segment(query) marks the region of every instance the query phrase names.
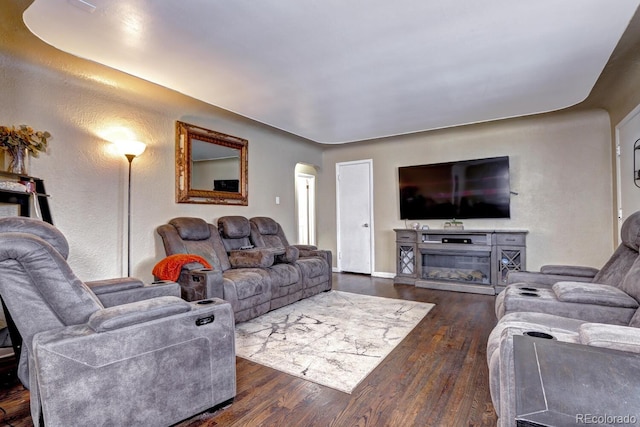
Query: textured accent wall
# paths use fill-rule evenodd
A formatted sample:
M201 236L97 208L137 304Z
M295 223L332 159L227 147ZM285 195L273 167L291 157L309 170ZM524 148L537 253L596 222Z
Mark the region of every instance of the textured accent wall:
M370 142L329 147L323 152L325 171L321 179L321 199L325 201L320 207L320 229L336 229L335 208L335 163L364 159L373 159L374 180L375 272L395 273L395 237L393 229L406 227L399 214L398 167L403 166L508 155L510 159L511 190L520 194L512 196L511 219L495 220L464 220L465 228L504 229L529 229L527 268L535 269L546 263L563 263L601 266L613 250L612 183L611 148L609 115L603 110L592 110L586 112L560 113L467 126ZM335 251L337 246L335 237L325 235L322 244ZM419 221L433 228L442 228L444 220Z
M222 215L271 216L277 219L291 239L295 239L294 179L296 163L321 164L320 146L143 81L59 52L36 39L28 43L35 45L34 57L19 55L0 46L0 116L2 124L28 124L52 133L49 152L31 161L31 174L45 179L54 221L69 239L71 249L70 264L82 280L114 277L126 273L125 239L127 160L116 154L104 136L117 127L125 127L148 146L143 155L133 161L132 194L132 275L151 281L151 269L164 255L162 245L154 229L175 216L196 216L212 222ZM184 121L249 140L249 207L176 204L174 182L175 120ZM281 197L279 206L274 201L276 196Z

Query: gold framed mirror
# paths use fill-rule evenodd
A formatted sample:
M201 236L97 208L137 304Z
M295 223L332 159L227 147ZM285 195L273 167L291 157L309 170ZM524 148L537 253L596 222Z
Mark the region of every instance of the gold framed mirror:
M237 205L248 205L248 141L244 139L214 131L179 121L176 121L176 203L191 203Z

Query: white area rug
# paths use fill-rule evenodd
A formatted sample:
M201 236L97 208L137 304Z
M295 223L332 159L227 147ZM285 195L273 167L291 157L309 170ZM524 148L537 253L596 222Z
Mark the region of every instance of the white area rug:
M394 349L432 308L433 304L355 294L337 291L330 291L297 302L240 324L236 325L236 354L241 357L305 379L349 393Z

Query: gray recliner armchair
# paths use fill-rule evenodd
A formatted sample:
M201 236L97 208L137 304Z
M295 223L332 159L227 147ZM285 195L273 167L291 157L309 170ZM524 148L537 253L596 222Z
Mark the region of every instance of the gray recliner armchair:
M157 281L147 285L137 278L127 277L118 278L89 281L85 282L104 306L108 307L163 296L180 296L180 289L177 283L166 281ZM43 239L53 246L66 261L69 254L69 247L66 239L60 239L60 233L55 227L44 224L31 218L19 217L12 217L0 221L0 233L14 232L32 234ZM11 342L15 354L19 361L17 372L18 378L23 379L27 378L28 372L28 361L26 357L26 352L22 354L22 339L13 322L11 316L3 306L8 325L10 330ZM28 387L28 380L22 380L23 384Z
M488 338L487 349L487 361L489 366L491 395L495 410L499 417L499 426L510 427L515 425L515 402L516 388L514 370L513 337L517 335L529 334L533 336L586 345L610 348L629 352L640 353L640 308L635 308L625 323L618 316L613 316L600 322L593 322L578 318L540 312L526 311L515 311L502 316ZM640 287L640 256L634 262L623 279L626 287ZM601 369L597 365L592 369ZM598 399L596 394L593 399Z
M89 287L75 276L63 256L68 250L66 239L55 227L41 221L18 218L1 218L0 223L0 277L0 294L23 340L23 355L28 361L28 369L21 378L30 390L32 420L37 424L42 422L48 426L124 425L156 426L171 425L235 397L235 358L233 313L229 304L221 300L202 301L190 303L174 296L165 296L109 307L105 307Z
M551 287L556 283L561 281L588 282L615 286L621 282L638 255L638 251L635 241L640 229L640 212L636 212L626 219L621 228L621 242L607 262L600 269L584 266L558 265L543 265L539 272L519 271L510 271L507 277L507 285L525 283L539 287Z
M544 313L522 312L508 314L500 320L489 336L487 347L487 359L489 370L490 391L494 408L498 416L498 427L515 427L517 385L515 378L513 336L529 334L532 336L591 346L609 348L627 352L640 353L640 308L634 315L628 325L624 326L588 322ZM594 406L600 399L597 392L593 394ZM593 370L604 369L608 367L592 366ZM630 381L640 381L636 378L631 378ZM626 395L620 399L629 399Z
M630 216L624 223L621 230L621 244L608 262L594 277L591 282L587 282L573 279L554 283L551 287L543 283L531 282L511 283L496 298L496 314L499 319L507 313L526 311L546 313L593 322L597 322L624 325L628 324L640 304L640 278L632 274L633 264L638 258L638 252L640 245L640 211ZM545 276L543 272L534 277ZM594 282L599 279L603 282Z

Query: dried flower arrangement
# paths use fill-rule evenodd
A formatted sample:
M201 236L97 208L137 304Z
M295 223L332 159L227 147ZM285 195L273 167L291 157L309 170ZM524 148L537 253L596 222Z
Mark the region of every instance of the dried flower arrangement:
M37 158L39 153L46 151L48 139L52 137L48 131L36 131L28 125L21 125L19 126L0 126L0 148L9 154L12 159L9 169L10 172L21 173L26 173L25 155L30 154Z

